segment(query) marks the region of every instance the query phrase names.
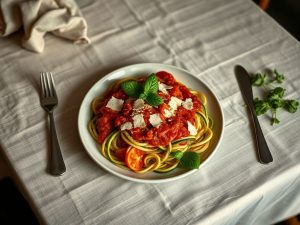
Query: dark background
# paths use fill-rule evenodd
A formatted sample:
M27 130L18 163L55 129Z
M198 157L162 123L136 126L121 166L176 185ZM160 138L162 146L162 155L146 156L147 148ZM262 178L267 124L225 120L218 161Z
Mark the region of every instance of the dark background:
M270 2L266 10L267 13L272 17L283 27L299 41L300 39L300 0L270 0Z

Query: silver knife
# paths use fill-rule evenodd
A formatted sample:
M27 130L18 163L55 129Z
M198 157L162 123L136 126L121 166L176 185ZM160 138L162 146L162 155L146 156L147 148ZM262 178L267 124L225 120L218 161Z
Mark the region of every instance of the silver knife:
M238 65L235 68L235 74L241 91L245 101L250 111L254 124L254 129L257 145L257 149L259 161L264 164L267 164L273 161L273 160L272 156L265 139L257 118L254 106L253 99L253 95L252 88L250 80L250 77L248 73L242 66Z

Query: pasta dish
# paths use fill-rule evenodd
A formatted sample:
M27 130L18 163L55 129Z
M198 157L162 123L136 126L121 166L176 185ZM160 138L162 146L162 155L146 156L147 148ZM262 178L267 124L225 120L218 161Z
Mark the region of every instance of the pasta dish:
M133 171L137 173L145 173L151 171L163 173L168 172L178 167L189 169L196 169L199 167L201 156L207 149L213 136L213 123L208 114L206 104L206 96L200 91L190 90L186 86L175 79L173 75L165 71L161 71L144 77L125 79L115 82L109 89L104 96L100 96L94 99L91 105L93 114L89 122L88 127L91 134L99 145L99 150L104 157L119 167Z

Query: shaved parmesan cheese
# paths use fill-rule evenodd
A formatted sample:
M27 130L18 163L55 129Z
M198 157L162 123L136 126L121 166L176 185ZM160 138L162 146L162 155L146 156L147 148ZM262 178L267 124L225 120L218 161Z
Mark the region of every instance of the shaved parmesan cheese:
M132 117L138 114L144 113L142 112L147 109L151 109L153 107L147 104L146 105L143 99L138 99L136 100L135 101L133 105L133 110L131 114Z
M108 102L106 106L107 107L113 110L117 111L121 111L121 110L123 106L124 100L116 98L113 95L110 100Z
M137 99L136 101L135 99L134 105L134 109L139 109L144 107L144 100L142 99Z
M178 106L180 106L182 102L183 101L178 98L173 96L172 96L168 104L169 104L171 111L173 111L177 110Z
M143 114L138 114L134 116L133 117L133 122L134 128L138 128L138 127L142 128L146 126L143 116Z
M188 129L191 135L196 135L197 134L197 130L195 126L188 121L187 120L188 128Z
M133 128L133 126L131 122L126 122L122 124L121 123L120 129L123 130L129 130Z
M182 100L176 97L172 96L170 101L169 102L169 106L173 109L177 109L177 107L181 105L182 101Z
M193 109L193 103L191 98L187 98L187 100L186 98L184 102L182 102L182 106L186 109L189 110Z
M169 109L164 109L164 112L163 113L166 118L170 118L170 117L175 115L175 112L180 105L181 107L182 100L179 99L179 98L172 96L168 104L169 105Z
M164 109L164 116L167 118L171 117L172 115L173 117L173 114L170 110L166 109Z
M160 117L160 114L157 113L155 114L150 115L149 121L153 127L158 127L161 123L162 121Z
M166 90L174 88L171 86L165 85L167 84L161 83L159 82L158 86L159 85L158 87L159 91L163 92L164 94L168 94L168 91Z

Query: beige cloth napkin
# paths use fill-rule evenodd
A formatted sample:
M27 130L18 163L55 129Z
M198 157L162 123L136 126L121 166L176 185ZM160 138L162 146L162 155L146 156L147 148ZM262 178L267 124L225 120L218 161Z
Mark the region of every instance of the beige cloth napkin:
M44 39L45 34L49 32L57 36L65 38L70 40L77 44L84 43L91 43L87 35L87 23L81 15L77 5L73 0L0 0L0 37L8 35L22 28L23 26L24 34L22 45L27 49L36 52L42 52L45 44Z

